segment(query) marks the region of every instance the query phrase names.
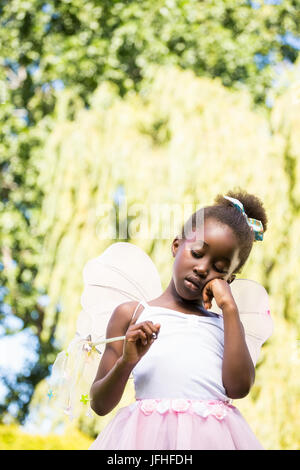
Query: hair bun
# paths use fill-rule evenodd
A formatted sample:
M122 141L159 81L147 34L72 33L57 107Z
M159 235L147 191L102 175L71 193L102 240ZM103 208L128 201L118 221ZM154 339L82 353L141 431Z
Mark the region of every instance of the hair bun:
M223 197L225 195L239 200L243 204L246 215L250 218L253 218L261 221L263 226L264 232L266 232L267 228L268 219L262 202L257 196L248 193L240 188L238 188L233 190L229 191L225 194L218 194L214 201L216 205L227 206L231 206L233 207L230 201Z

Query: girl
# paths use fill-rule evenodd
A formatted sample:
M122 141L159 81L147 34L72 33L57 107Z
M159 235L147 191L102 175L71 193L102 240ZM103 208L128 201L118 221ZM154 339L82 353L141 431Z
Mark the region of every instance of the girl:
M134 379L136 398L134 403L119 410L93 443L90 449L149 449L153 450L198 449L264 449L238 409L232 405L232 399L241 399L249 393L255 378L255 367L245 340L245 333L230 285L247 260L255 240L262 240L262 234L267 228L267 217L261 201L255 196L242 191L229 191L227 196L217 195L214 205L203 208L196 212L182 229L181 236L174 239L171 246L174 261L172 278L166 290L158 297L147 303L131 301L120 304L113 312L107 327L106 338L125 336L125 341L114 341L107 344L94 381L90 390L91 407L100 417L108 414L119 403L131 372ZM209 311L214 300L222 315ZM203 214L202 223L198 226L199 215Z

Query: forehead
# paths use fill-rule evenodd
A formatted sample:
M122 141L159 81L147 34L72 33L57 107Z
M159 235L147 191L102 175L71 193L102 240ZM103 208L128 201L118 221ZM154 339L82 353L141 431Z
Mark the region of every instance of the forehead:
M217 256L224 256L231 258L238 248L238 245L236 237L232 229L228 226L212 219L208 219L194 231L188 235L186 242L186 247L189 249L200 249L203 247L208 248Z

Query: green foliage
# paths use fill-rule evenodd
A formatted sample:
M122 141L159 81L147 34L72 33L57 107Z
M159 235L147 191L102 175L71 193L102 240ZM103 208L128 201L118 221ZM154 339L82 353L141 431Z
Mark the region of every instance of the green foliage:
M98 158L98 148L83 136L79 142L72 136L73 148L78 144L78 154L60 159L60 152L65 155L64 132L68 143L73 131L69 121L75 121L78 109L96 108L96 91L100 84L111 86L114 91L100 94L97 99L103 113L95 119L95 131L108 135L105 109L115 104L117 110L128 111L119 99L137 91L147 94L146 83L151 87L152 64L173 65L192 71L197 77L217 78L225 87L249 91L252 103L263 105L274 79L273 64L286 58L295 63L299 51L278 38L289 32L297 36L299 29L300 0L288 0L274 6L260 1L260 8L254 10L247 0L177 0L113 1L1 0L0 5L0 191L1 259L0 282L6 289L6 295L0 303L0 321L5 319L4 302L11 306L12 314L21 320L21 329L28 329L37 337L39 361L20 372L16 383L5 380L10 392L0 409L4 413L10 403L18 404L20 422L25 419L33 390L46 375L59 346L55 343L57 322L66 322L60 318L59 291L75 286L74 280L59 285L60 279L65 279L65 272L59 274L56 286L51 288L51 304L47 310L38 300L39 296L48 293L47 277L60 255L59 249L63 234L73 230L74 236L63 249L69 255L69 271L77 273L88 256L93 256L95 247L86 248L88 241L81 239L76 227L85 226L89 198L97 195L98 179L101 168L103 192L111 190L110 175ZM156 158L154 168L157 184L165 184L164 175L169 164L172 174L186 174L182 164L171 160L176 148L186 146L175 139L174 132L181 136L181 128L175 126L168 107L158 106L158 113L151 108L141 109L133 131L123 123L124 133L114 147L114 136L109 134L111 147L106 150L112 159L114 184L127 174L126 151L140 158L134 147L137 137L140 153ZM289 201L297 209L296 186L297 159L288 146L282 163L289 187ZM49 221L39 225L41 207L48 210L44 197L52 188L48 181L53 182L59 200L64 208L65 222L51 210L56 206L50 203ZM71 166L81 165L90 178L91 186L87 192L84 178L79 189L71 180L78 170L70 170L66 181L65 165ZM45 143L49 152L48 136L58 135L57 124L61 125L61 137L57 148L53 149L54 160L44 154ZM296 296L284 296L283 310L288 317L298 298L297 283L293 287ZM193 140L193 133L186 129L184 134L190 142L187 146L196 156L198 142ZM143 180L136 179L136 201L144 197ZM191 166L186 173L191 195L196 188ZM84 145L92 157L85 164L80 158ZM145 170L139 170L139 178L148 178L148 164L142 159ZM83 248L74 262L72 256L73 247L79 245ZM55 223L63 224L65 232L59 227L56 238L52 232ZM189 95L190 108L176 108L179 114L192 108L193 95ZM209 157L215 144L212 140L211 147L200 150ZM279 252L289 254L282 237ZM81 215L71 220L75 203ZM163 148L167 155L168 164L161 162ZM129 128L133 135L132 145L127 141ZM190 123L192 131L198 133L198 124ZM268 265L269 272L275 272L272 259ZM23 383L28 385L27 394L21 393ZM5 333L13 335L17 331L7 327ZM173 90L174 84L164 82L164 86ZM205 113L203 101L197 110ZM39 282L37 278L41 262L42 271ZM82 287L78 279L76 285L77 293ZM75 299L71 310L76 312L77 304ZM152 244L146 248L151 252L156 246ZM244 144L240 143L239 152L244 152ZM256 65L258 56L264 66ZM91 225L96 214L90 213ZM205 127L211 120L206 116ZM59 87L66 87L62 95ZM60 191L66 196L62 201ZM44 245L50 250L47 254Z
M21 428L15 425L5 426L0 424L0 450L87 450L91 444L92 440L77 430L75 429L69 430L63 435L50 434L48 435L33 435L25 433Z
M286 33L299 34L299 1L286 1L274 6L261 2L260 9L253 9L247 0L208 0L200 2L196 0L150 0L121 2L117 1L75 0L69 1L13 0L9 2L3 2L1 11L2 23L3 57L7 57L12 64L18 64L26 69L23 85L14 95L20 108L35 94L36 88L46 83L50 86L48 99L30 109L34 122L38 121L41 114L47 114L53 103L50 83L60 78L68 87L75 85L79 93L86 98L98 85L100 80L111 80L119 86L122 95L142 80L150 63L165 64L176 64L183 68L190 68L198 75L219 76L225 86L246 85L258 101L263 100L266 89L270 87L272 79L271 64L287 57L294 63L298 53L289 45L280 42L277 35ZM265 57L266 67L259 69L253 61L255 54L267 55L270 51L274 54L270 64Z
M249 94L245 92L233 92L223 87L220 81L196 77L192 72L164 66L150 68L148 78L138 94L132 93L124 99L120 98L116 89L105 82L95 91L89 111L79 107L73 121L64 120L72 93L62 94L60 104L57 109L57 124L47 142L39 183L45 190L39 228L46 235L35 285L47 285L52 304L47 307L42 338L47 341L55 313L55 303L62 298L63 311L57 325L56 338L63 344L67 344L75 332L76 318L80 310L80 293L82 289L82 269L87 260L96 256L115 240L110 231L115 222L112 217L101 212L103 203L113 209L113 195L118 185L122 185L126 193L130 240L150 254L161 275L163 287L168 285L172 271L171 240L191 212L212 202L215 195L239 186L261 198L267 211L269 224L262 243L255 244L241 276L254 279L266 286L270 295L271 311L275 325L275 332L264 348L257 370L255 386L248 397L238 404L266 448L296 448L300 436L295 424L299 421L299 379L293 369L300 359L295 356L300 327L299 318L296 313L299 308L299 279L294 274L298 270L297 245L299 229L299 197L294 182L297 178L299 154L299 101L291 99L289 91L277 98L269 122L264 114L253 110ZM151 232L151 207L154 203L157 213L165 203L174 209L175 225L170 227L175 229L163 237L163 229L169 225L169 209L162 216L156 232ZM157 135L161 128L155 124L160 121L164 123L166 139L159 142ZM289 141L289 154L296 162L292 165L286 164L286 148ZM141 237L133 231L139 223L145 230ZM185 203L190 204L186 213L181 212Z

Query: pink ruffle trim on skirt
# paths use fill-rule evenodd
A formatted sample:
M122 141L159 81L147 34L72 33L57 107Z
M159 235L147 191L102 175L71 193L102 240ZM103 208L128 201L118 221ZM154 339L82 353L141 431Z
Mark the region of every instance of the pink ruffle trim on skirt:
M130 405L119 409L115 415L98 436L88 450L219 450L265 450L262 446L238 409L229 403L216 400L191 400L193 399L138 399Z

